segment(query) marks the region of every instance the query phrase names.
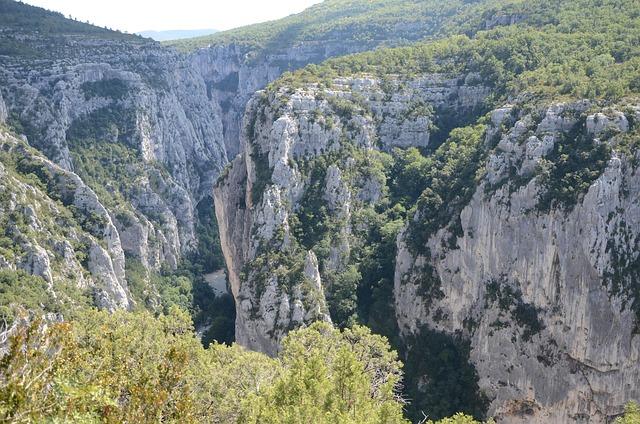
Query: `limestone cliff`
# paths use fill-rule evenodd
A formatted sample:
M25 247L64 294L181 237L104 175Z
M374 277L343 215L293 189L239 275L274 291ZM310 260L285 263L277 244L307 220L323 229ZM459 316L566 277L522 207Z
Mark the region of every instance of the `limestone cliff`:
M198 206L200 202L210 203L213 184L227 160L217 105L207 98L205 83L197 71L184 56L151 41L82 24L43 10L8 2L6 13L22 13L23 18L33 15L31 26L4 27L0 40L4 45L15 46L11 54L0 56L0 119L57 165L74 174L79 184L91 187L95 200L110 218L111 231L118 240L117 246L106 245L107 254L123 259L116 267L119 283L125 282L123 253L152 270L158 271L162 267L175 268L183 257L195 251L198 245ZM103 267L90 270L108 277L111 271ZM51 24L40 30L41 18L50 20Z
M190 59L206 83L209 98L220 107L226 148L230 159L243 151L241 132L244 112L247 104L256 91L261 90L283 74L313 64L318 64L328 59L377 49L383 47L406 45L444 32L464 15L466 23L486 15L487 21L486 26L495 27L517 23L516 17L502 16L497 17L481 2L453 0L448 2L413 0L392 0L384 2L330 0L319 3L300 13L282 19L220 33L213 36L170 43L189 52Z
M6 128L0 126L0 149L4 165L0 164L0 219L3 229L0 262L1 268L23 271L43 279L54 298L62 297L57 292L69 286L80 291L90 290L96 305L109 310L120 308L131 308L133 304L125 276L125 260L121 240L111 215L101 203L95 193L75 174L53 163L9 133Z
M3 89L11 124L18 124L26 134L30 144L71 172L79 166L74 161L74 153L82 155L82 142L99 141L122 144L138 155L142 164L160 164L169 172L152 175L165 188L155 191L145 182L137 193L123 193L148 220L154 217L144 214L147 209L169 216L167 229L156 226L168 242L165 246L166 258L173 262L197 243L194 228L194 210L196 203L209 193L213 182L226 161L220 126L213 104L207 100L203 81L179 57L152 45L143 47L134 60L124 51L122 57L108 58L88 55L62 67L53 63L49 69L27 72L28 62L24 65L6 64L3 68ZM158 63L155 68L145 69L152 60ZM140 251L143 247L133 245L131 251ZM162 191L170 192L172 199L162 195Z
M453 76L430 74L408 80L384 82L372 77L336 79L330 88L312 84L295 90L266 91L252 99L245 116L242 154L233 161L214 191L223 247L238 310L236 330L239 343L273 354L287 329L317 319L341 320L342 305L333 304L351 269L365 256L377 212L389 207L387 196L393 176L383 156L395 147L430 147L430 143L443 143L437 129L453 113L463 122L484 121L470 197L432 232L422 225L428 204L420 200L397 239L393 299L396 321L409 353L412 342L433 330L470 343L469 360L479 376L478 387L490 402L488 414L506 422L605 422L621 412L625 402L638 396L633 383L639 377L636 294L635 288L638 230L637 198L640 181L637 176L637 153L628 145L639 111L637 106L604 108L588 101L551 104L531 111L522 108L518 99L483 116L483 102L491 93L473 74ZM578 158L585 170L582 181L571 180L570 163Z
M312 63L319 63L328 58L366 50L375 46L358 43L345 44L341 43L320 44L312 43L299 46L291 46L284 48L265 57L256 58L255 49L234 43L217 45L200 49L190 55L190 60L198 71L207 85L208 94L213 102L219 106L224 130L225 147L230 159L243 151L241 133L243 116L248 102L257 91L261 90L285 72L301 68Z
M637 362L640 349L635 285L639 220L637 205L639 183L636 152L630 152L623 147L630 120L637 119L639 109L628 109L627 115L615 109L600 110L586 102L553 104L538 117L515 112L515 108L507 107L493 111L491 125L500 141L487 159L485 173L470 202L460 213L461 231L453 246L447 241L453 234L443 228L427 240L428 255L415 255L406 247L407 232L398 239L394 294L399 325L403 334L420 333L423 326L451 333L460 333L471 340L471 359L480 376L480 387L492 400L490 413L511 422L606 422L621 411L625 401L638 397L635 383L640 373ZM591 142L611 146L612 153L603 171L571 205L553 201L550 206L543 204L550 186L560 181L548 181L546 171L567 137L585 144ZM426 298L416 276L426 263L434 268L442 296Z
M283 334L289 329L314 319L328 319L324 291L333 291L331 280L339 280L349 271L350 251L360 249L364 239L357 234L363 231L362 212L382 204L386 181L368 160L378 161L376 152L409 145L427 146L439 115L458 113L471 116L481 110L488 88L475 84L473 74L458 78L441 75L428 75L408 82L395 81L384 87L376 78L337 79L331 91L316 87L298 90L289 96L286 91L261 93L250 103L245 117L243 139L244 152L235 159L224 173L214 192L222 246L237 307L236 336L238 342L251 348L274 353ZM309 218L313 204L323 204L326 216ZM329 226L314 230L321 219L329 221Z

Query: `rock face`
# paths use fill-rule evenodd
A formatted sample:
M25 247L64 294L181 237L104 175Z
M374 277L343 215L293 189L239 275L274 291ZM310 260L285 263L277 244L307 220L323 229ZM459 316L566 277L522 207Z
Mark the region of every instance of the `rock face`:
M0 219L5 230L3 244L4 248L0 252L0 263L3 268L24 270L29 274L43 278L54 296L57 290L66 284L82 289L92 288L96 306L111 310L122 308L131 308L133 304L125 276L125 260L119 234L108 211L100 202L97 196L77 175L58 166L11 135L5 130L0 130L0 147L5 155L13 157L18 164L16 169L0 167L0 188L3 194L0 200ZM32 171L31 176L37 175L37 184L26 182L25 174L26 170Z
M197 50L191 56L191 61L204 80L211 100L220 107L224 134L225 146L230 160L242 151L241 136L242 121L246 106L253 95L285 72L301 68L312 63L319 63L328 58L367 50L376 46L363 43L355 43L306 43L302 45L291 46L257 57L255 51L248 47L236 44L223 44Z
M393 296L397 323L404 339L419 337L425 328L470 341L470 361L479 375L479 388L490 401L489 414L502 422L605 422L622 411L625 402L640 395L633 387L639 376L638 310L635 305L640 217L637 202L640 188L635 159L623 142L638 112L635 107L606 111L586 101L550 105L545 109L522 113L516 103L495 109L486 116L485 147L475 193L461 211L417 249L408 243L413 226L408 224L398 237ZM476 122L480 106L490 92L471 76L426 75L400 84L392 81L388 94L375 78L336 79L330 89L311 86L288 93L268 91L250 101L243 128L243 151L232 163L214 191L224 253L238 311L236 330L239 343L273 354L286 330L314 319L329 319L335 284L352 263L353 252L367 240L361 235L366 225L357 219L367 209L379 207L387 184L367 171L359 156L399 147L428 146L435 141L434 124L453 113L464 122ZM562 179L561 144L572 154L580 155L592 178L568 193ZM307 239L316 231L313 221L303 221L311 198L330 224L311 243ZM425 276L436 285L438 296L430 296L424 286ZM286 279L297 271L303 276L296 284ZM458 217L461 231L453 229ZM419 207L413 221L422 217Z
M448 26L457 25L455 15L465 16L465 22L487 14L482 2L450 2L439 4L418 1L396 2L392 5L365 1L345 3L327 2L313 6L301 13L280 20L231 31L219 37L213 37L210 44L191 53L191 60L205 81L210 99L221 107L225 144L230 159L244 150L241 145L242 119L247 104L255 92L264 88L284 73L322 62L327 59L387 47L405 45L439 35ZM523 20L525 15L486 15L488 22L478 22L479 28L489 28L515 24ZM388 13L388 7L395 13Z
M126 283L123 252L149 269L159 270L162 264L175 268L182 257L196 249L199 240L196 232L197 206L200 201L210 202L213 184L227 161L217 105L208 99L205 82L185 57L148 40L103 31L95 36L60 35L55 40L25 28L5 31L1 37L20 41L27 48L38 48L43 57L3 56L0 65L0 123L5 121L16 131L25 135L28 142L65 170L74 172L74 184L85 187L75 194L82 208L103 209L98 214L110 216L108 234L119 241L90 250L89 272L109 280L109 285ZM123 297L115 292L109 296Z
M249 47L231 43L212 46L198 50L191 54L190 60L202 77L207 85L208 94L212 101L220 107L224 134L225 146L230 159L243 151L241 134L243 117L247 103L256 92L263 89L285 72L301 68L309 64L319 63L329 58L370 50L385 42L384 39L367 42L352 40L347 34L346 39L331 39L320 42L311 40L307 42L280 48L270 52L258 51ZM396 142L407 145L413 141L413 137L429 125L428 121L413 121L399 124L404 128L399 129L390 122L383 131L390 133L401 131L407 138ZM405 35L411 40L410 31Z
M272 254L294 255L295 248L291 244L291 235L288 220L289 213L285 204L290 184L295 186L290 179L284 180L282 186L270 186L261 195L261 199L255 198L254 186L259 184L256 167L270 167L267 157L259 156L256 163L252 157L251 151L247 151L232 162L226 175L214 190L215 207L220 233L222 249L226 261L231 288L236 304L236 341L243 346L271 354L277 353L279 343L289 329L317 320L329 320L320 282L316 256L312 252L308 252L302 277L299 281L287 281L287 268L282 267L283 274L277 272L280 258L271 258ZM251 142L246 142L247 149L253 148ZM285 156L274 160L286 159L287 152L283 152ZM271 142L279 142L274 137ZM283 140L288 144L292 140Z
M350 244L358 243L353 230L354 211L373 206L380 201L384 181L347 153L350 146L370 152L389 149L396 145L411 143L424 146L429 143L432 122L442 113L471 113L480 109L488 91L485 87L465 84L465 78L447 78L441 75L428 75L400 87L400 81L392 82L387 95L379 81L373 78L336 80L331 91L312 87L287 96L282 92L261 93L250 102L245 117L243 139L244 150L223 174L214 195L222 246L237 307L236 340L245 346L273 354L277 351L279 342L288 329L316 319L328 319L324 292L332 287L332 280L347 271ZM326 202L328 213L334 221L321 258L311 248L316 248L302 233L311 231L303 220L305 203L317 201ZM332 164L324 171L314 161L333 153ZM315 168L325 175L322 181L315 181Z
M0 92L0 124L1 124L5 123L8 116L7 109L1 94Z
M460 215L463 234L458 237L454 248L448 248L449 231L442 229L428 240L429 256L417 255L406 248L406 235L399 238L394 292L398 322L403 335L418 334L423 326L451 333L464 334L471 342L471 358L480 378L480 387L492 401L489 413L506 422L606 422L621 412L625 402L639 396L635 383L639 377L640 339L636 336L638 318L634 291L640 218L637 201L640 182L633 162L636 156L623 153L615 148L629 128L624 114L618 111L587 112L593 108L587 102L551 105L538 120L527 114L512 121L508 107L492 113L493 133L501 124L506 127L497 146L486 161L486 176ZM545 192L544 167L556 144L583 136L613 146L613 152L604 170L574 205L563 207L558 201L549 208L539 206ZM426 299L415 280L415 270L427 263L435 269L443 295L438 299ZM586 113L586 121L577 118Z

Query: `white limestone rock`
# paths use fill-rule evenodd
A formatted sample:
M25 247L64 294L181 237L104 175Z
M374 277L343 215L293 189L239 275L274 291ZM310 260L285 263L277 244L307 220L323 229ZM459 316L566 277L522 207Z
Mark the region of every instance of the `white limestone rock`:
M18 265L19 268L34 276L40 276L47 282L50 287L53 283L53 279L50 261L46 250L37 245L30 244L23 247L26 252L26 254Z
M13 269L20 268L32 275L41 277L46 281L54 296L58 282L71 281L81 288L92 286L103 293L97 306L112 310L119 308L129 308L132 304L125 275L124 253L121 246L118 232L108 212L96 195L77 175L63 169L26 146L23 142L6 133L0 133L0 148L41 166L50 177L45 193L41 188L32 186L10 175L3 175L2 189L12 192L12 200L0 206L0 213L12 212L21 216L20 222L10 222L9 234L24 253L10 261L5 258L6 266ZM73 207L75 221L82 223L79 229L65 227L60 229L60 205L49 196L63 200ZM87 269L80 263L76 253L87 254ZM78 251L82 245L90 246L87 252ZM90 274L89 282L85 277L85 271ZM75 249L72 242L78 245Z
M587 132L597 137L604 133L606 130L613 129L623 133L627 132L629 129L629 123L624 113L617 111L613 111L608 114L602 113L591 114L587 117L586 124Z
M493 399L489 413L499 421L516 423L585 422L603 423L621 412L625 402L640 395L634 388L639 375L640 341L633 332L636 313L623 306L624 295L612 295L606 282L608 273L621 266L614 261L613 252L631 258L637 257L635 241L640 223L640 210L635 200L640 194L640 180L626 157L614 154L604 172L571 210L555 208L548 212L536 211L539 188L535 177L515 191L505 186L487 194L484 185L493 183L509 164L524 163L518 172L529 175L536 159L544 157L552 148L556 137L572 129L570 124L584 109L584 102L551 106L531 137L522 145L514 137L515 128L507 131L494 154L487 161L488 176L460 215L464 235L456 240L457 249L446 248L449 231L440 230L428 241L431 257L417 257L406 248L403 234L398 239L394 293L399 327L405 335L418 333L423 325L450 333L460 332L471 340L471 360L480 378L479 387ZM520 292L523 302L537 308L542 329L528 338L514 316L485 300L490 282L501 282ZM423 299L419 288L413 281L413 270L420 269L426 260L435 268L444 296L440 299ZM584 131L597 135L608 125L598 113ZM622 132L625 122L618 117L616 126ZM470 330L465 324L471 319L476 323ZM497 319L504 324L497 328L493 324ZM439 320L433 316L439 310Z
M432 118L442 110L466 112L479 106L490 91L481 85L466 87L465 81L476 82L472 77L448 78L441 75L426 75L411 81L388 98L377 78L365 77L337 79L332 88L327 89L312 85L289 92L259 92L248 104L243 123L242 150L213 191L222 247L237 308L236 323L236 340L242 345L272 354L277 352L281 340L289 329L318 320L329 320L324 293L326 289L322 271L342 273L349 263L352 211L365 205L375 206L384 196L385 183L380 176L358 167L354 158L345 157L327 165L324 181L313 181L307 166L319 156L337 152L346 139L364 150L397 146L427 146ZM320 264L314 252L306 252L302 265L305 282L292 285L282 279L292 270L280 269L281 264L272 262L273 254L296 255L292 231L294 216L306 191L314 184L320 184L322 202L338 224L333 229L328 258ZM354 110L348 113L335 106L331 96Z
M8 117L8 111L6 105L3 100L2 93L0 93L0 124L1 124L5 123Z

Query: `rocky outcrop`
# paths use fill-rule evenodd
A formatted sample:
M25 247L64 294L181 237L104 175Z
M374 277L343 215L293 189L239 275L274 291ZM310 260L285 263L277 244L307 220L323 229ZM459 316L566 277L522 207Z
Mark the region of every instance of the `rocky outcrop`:
M366 42L360 40L338 38L320 41L314 40L282 47L271 51L264 51L237 44L219 44L200 49L191 54L191 61L206 83L210 99L220 107L224 134L225 146L230 160L243 150L241 133L242 131L242 121L247 104L253 95L286 72L301 68L309 64L319 63L329 58L373 49L389 40L379 39ZM410 120L402 131L407 137L411 137L410 132L419 133L430 123L424 119L417 122ZM396 131L395 127L389 124L386 131ZM406 37L412 39L411 31L407 30ZM399 143L410 143L408 139L399 141ZM412 35L417 37L418 33Z
M480 110L489 90L481 85L467 85L468 77L447 77L443 75L428 75L405 84L391 82L393 93L386 94L380 81L374 78L337 79L331 89L312 87L287 94L283 91L261 93L250 102L245 117L243 139L244 151L230 164L214 191L217 218L232 290L236 303L236 340L244 346L274 354L285 331L316 319L328 319L324 291L332 291L333 281L346 271L351 245L360 243L353 234L353 212L380 202L385 182L347 153L350 146L366 151L387 150L399 144L428 145L432 128L430 124L441 114L450 113L472 114ZM320 257L313 244L300 235L319 222L305 222L304 207L309 202L325 202L332 224L325 237L327 248ZM325 170L313 162L331 154L331 162ZM316 181L315 168L324 176L322 181ZM404 123L390 133L398 122Z
M553 105L525 114L515 101L487 114L478 183L471 199L421 246L408 242L414 227L409 223L399 237L395 265L394 298L397 323L404 338L416 340L425 328L470 342L470 361L479 376L479 388L490 400L489 414L504 422L605 422L621 412L625 402L639 395L631 388L638 375L637 309L634 305L639 219L636 202L638 186L634 155L625 141L638 108L603 109L586 101ZM454 113L460 126L476 121L488 92L473 74L461 76L427 75L408 81L384 83L368 77L337 79L329 89L310 86L289 93L268 91L252 99L244 119L243 152L233 161L214 191L222 242L237 309L237 341L251 348L274 353L285 331L314 319L328 319L336 278L352 266L352 253L368 241L362 236L364 224L355 218L385 197L386 182L369 175L357 152L387 151L395 147L428 146L443 135L435 133L436 124ZM566 162L578 157L586 171L577 182ZM316 221L331 223L317 231L317 222L304 220L311 201ZM297 286L288 280L292 275L305 275ZM301 312L291 306L298 301L306 308ZM419 205L414 221L424 219ZM307 315L310 306L324 313ZM300 287L304 295L300 298L292 287Z
M0 124L4 124L6 122L8 115L7 109L1 94L0 92Z
M268 164L254 162L250 151L233 161L214 191L215 207L220 232L221 244L227 267L230 285L236 304L236 342L244 346L273 355L277 353L280 341L289 330L309 322L328 319L315 256L312 251L307 253L302 278L298 281L288 281L287 269L279 264L281 258L272 258L272 254L295 255L294 248L291 244L291 236L283 190L278 187L271 187L265 191L259 204L254 207L254 185L261 184L256 175L256 166L268 166ZM261 156L258 160L267 160ZM283 272L277 272L280 266Z
M6 231L4 235L14 248L8 249L4 247L0 253L2 268L21 269L32 275L43 277L54 296L59 287L69 284L80 289L93 288L95 305L110 310L121 308L131 308L133 304L125 275L125 261L119 235L109 213L92 190L75 174L60 167L44 157L4 130L0 134L0 146L6 159L8 154L17 165L14 169L3 166L0 175L3 195L0 204L0 219Z
M21 40L25 48L37 45L42 57L3 56L0 66L0 122L5 121L56 164L86 180L70 182L86 191L77 192L78 208L94 209L98 203L103 210L98 215L108 215L110 237L121 241L92 249L91 274L100 274L112 284L125 282L123 253L152 270L159 270L162 264L174 269L184 256L195 251L198 245L196 205L202 200L209 201L214 182L227 161L217 103L209 101L205 83L197 71L183 55L165 48L154 42L104 31L80 39L73 35L61 35L53 41L45 34L32 33L28 28L5 31L1 37ZM107 259L120 258L114 262Z
M624 403L639 396L635 383L639 377L640 339L636 336L638 317L634 290L640 218L637 202L640 183L634 163L636 155L617 148L629 128L625 114L615 110L588 112L594 108L587 102L551 105L538 119L524 114L512 121L511 107L494 110L489 136L498 132L499 144L486 161L486 176L460 215L462 231L453 248L446 242L452 234L444 228L428 240L428 255L417 255L406 246L406 234L398 240L395 286L396 314L403 335L418 334L423 326L453 334L464 334L471 342L471 360L480 376L480 387L492 400L490 414L505 422L607 422L622 411ZM540 203L549 187L544 172L553 159L554 146L567 140L587 140L595 136L595 144L608 143L613 150L605 169L569 207L556 200L549 209ZM438 299L426 298L415 277L425 263L434 267L442 294ZM497 128L501 125L507 128L502 133Z

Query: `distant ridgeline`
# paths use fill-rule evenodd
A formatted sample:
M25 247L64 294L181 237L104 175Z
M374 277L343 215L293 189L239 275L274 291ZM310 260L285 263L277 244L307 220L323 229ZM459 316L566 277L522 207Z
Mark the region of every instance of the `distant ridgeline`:
M0 310L10 331L0 338L0 421L83 420L88 422L120 422L149 416L148 422L400 422L439 419L459 412L500 422L612 422L629 401L640 399L640 3L634 0L327 0L291 17L187 40L160 43L67 19L53 12L9 0L0 0ZM227 271L229 294L214 292L206 280L214 272ZM204 349L212 341L238 344L269 355L219 345ZM638 416L637 404L627 404L628 420ZM474 420L460 415L446 423L470 423Z
M176 30L154 31L144 31L136 33L142 37L151 38L157 41L166 41L182 39L191 38L210 35L215 33L218 31L211 29L201 29L197 30Z

